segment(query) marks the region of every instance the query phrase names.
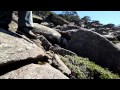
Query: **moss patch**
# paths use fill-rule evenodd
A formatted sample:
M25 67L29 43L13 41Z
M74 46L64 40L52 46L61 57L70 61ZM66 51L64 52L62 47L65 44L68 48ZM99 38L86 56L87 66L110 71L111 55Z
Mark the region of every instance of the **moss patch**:
M71 69L72 73L70 77L76 79L119 79L120 77L116 74L114 74L107 69L102 68L101 66L97 65L93 62L89 61L89 59L87 58L80 57L76 56L72 56L66 55L67 56L62 57L64 56L61 56L61 59L68 67L69 68Z
M115 44L120 43L120 41L116 40L115 40L111 42Z

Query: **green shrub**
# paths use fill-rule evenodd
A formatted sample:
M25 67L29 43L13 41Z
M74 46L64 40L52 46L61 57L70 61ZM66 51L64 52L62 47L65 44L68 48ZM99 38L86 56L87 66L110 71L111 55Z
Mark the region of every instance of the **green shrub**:
M116 74L114 74L108 70L101 67L102 66L97 65L93 62L89 61L89 59L87 58L80 57L76 56L72 56L66 55L67 56L62 57L64 56L61 56L61 60L71 69L72 73L73 76L78 79L119 79L119 76Z

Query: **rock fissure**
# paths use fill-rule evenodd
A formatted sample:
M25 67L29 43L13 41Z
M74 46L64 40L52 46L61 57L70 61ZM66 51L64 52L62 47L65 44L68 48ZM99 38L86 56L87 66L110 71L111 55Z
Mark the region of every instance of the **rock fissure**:
M39 62L37 61L42 61L46 59L46 57L42 57L41 59L41 56L37 56L36 58L28 58L24 60L20 60L12 62L12 60L7 63L8 64L0 65L0 76L3 75L8 72L15 70L21 67L32 63L36 64Z

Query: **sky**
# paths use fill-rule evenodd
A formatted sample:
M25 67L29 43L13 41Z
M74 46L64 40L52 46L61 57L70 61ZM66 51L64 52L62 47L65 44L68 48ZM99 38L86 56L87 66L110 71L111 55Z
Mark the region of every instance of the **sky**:
M99 23L105 24L112 23L116 25L120 25L120 11L77 11L77 12L80 17L81 18L85 16L90 16L91 18L91 20L97 20L101 22ZM62 11L52 11L58 14L62 13Z

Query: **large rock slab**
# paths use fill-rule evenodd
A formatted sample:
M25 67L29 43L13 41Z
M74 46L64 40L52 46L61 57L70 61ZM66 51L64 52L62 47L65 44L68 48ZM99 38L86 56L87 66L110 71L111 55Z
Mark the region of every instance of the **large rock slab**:
M67 77L58 70L54 68L50 65L46 63L47 64L42 65L34 64L30 64L22 67L18 69L7 73L1 76L0 75L0 79L70 79Z
M52 46L51 48L50 46L50 50L51 50L55 53L63 56L68 55L77 55L75 53L69 50L56 46Z
M37 35L38 34L42 35L46 38L52 42L56 43L60 43L61 38L61 34L55 30L51 28L47 27L43 25L37 24L39 23L34 23L34 29L35 27L34 31Z
M120 67L119 69L120 63L120 52L119 48L118 48L112 43L107 39L101 35L95 32L86 30L78 30L72 37L68 42L67 48L72 51L79 55L84 57L88 57L91 60L100 65L104 67L106 67L110 69L119 73L120 73Z
M71 70L64 64L59 56L60 55L54 54L52 65L57 69L59 70L63 73L69 76L71 74Z
M35 58L40 57L42 58L45 54L45 53L42 48L38 47L35 43L31 41L27 38L22 38L18 36L14 33L1 29L0 30L0 66L3 66L10 63L18 61L25 60L31 58Z

